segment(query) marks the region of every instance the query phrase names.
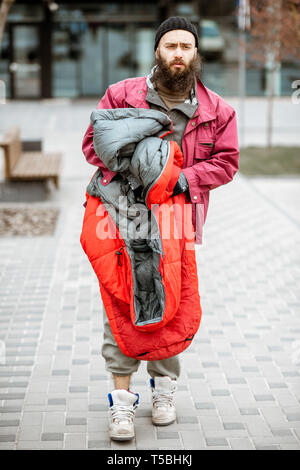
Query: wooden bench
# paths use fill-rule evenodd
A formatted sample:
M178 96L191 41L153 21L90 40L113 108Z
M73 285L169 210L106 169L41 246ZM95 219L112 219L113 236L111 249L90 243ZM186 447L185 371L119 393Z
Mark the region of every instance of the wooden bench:
M13 181L42 181L52 179L57 189L59 185L59 177L62 159L62 154L37 151L23 151L20 136L20 131L19 127L13 127L6 132L0 142L0 147L2 147L4 151L4 175L6 180Z

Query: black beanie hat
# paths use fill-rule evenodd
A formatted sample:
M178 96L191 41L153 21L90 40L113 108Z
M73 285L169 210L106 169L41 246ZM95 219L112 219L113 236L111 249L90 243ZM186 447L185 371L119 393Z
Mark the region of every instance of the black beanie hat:
M159 41L164 34L172 30L184 30L188 31L193 34L195 38L196 46L198 49L198 36L196 28L193 24L183 17L170 17L161 24L156 32L154 50L157 49Z

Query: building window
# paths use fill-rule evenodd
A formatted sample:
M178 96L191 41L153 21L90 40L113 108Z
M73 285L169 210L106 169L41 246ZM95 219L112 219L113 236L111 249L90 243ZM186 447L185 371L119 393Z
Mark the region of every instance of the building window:
M146 75L150 71L154 58L153 46L154 42L155 30L146 24L109 24L89 23L81 22L68 22L55 23L52 38L53 76L53 97L101 96L109 85L130 77Z
M7 19L8 22L25 22L43 21L44 17L44 12L43 5L21 5L13 4L9 12Z

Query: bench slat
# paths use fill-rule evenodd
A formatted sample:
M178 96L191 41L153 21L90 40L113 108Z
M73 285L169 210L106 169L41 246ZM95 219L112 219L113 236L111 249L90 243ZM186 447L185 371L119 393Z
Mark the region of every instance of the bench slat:
M61 164L61 153L52 153L30 152L24 152L21 156L11 174L13 178L17 177L20 178L39 177L43 178L50 177L58 175L60 170Z
M41 180L52 179L58 189L59 176L62 158L62 154L57 152L53 153L38 151L28 151L22 152L22 144L20 138L20 128L17 126L8 130L0 141L0 147L2 147L4 151L4 159L5 163L4 167L5 179L13 181L18 180L28 181L33 180Z

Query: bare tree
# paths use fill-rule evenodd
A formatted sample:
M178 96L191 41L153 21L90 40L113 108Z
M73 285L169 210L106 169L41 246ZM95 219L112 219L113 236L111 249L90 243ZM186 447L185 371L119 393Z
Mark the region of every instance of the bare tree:
M295 60L299 61L300 57L300 0L251 0L251 36L250 41L247 45L247 52L252 59L268 68L269 72L268 101L267 128L267 143L268 147L272 147L273 112L275 89L275 81L281 62Z
M11 7L15 0L2 0L0 8L0 50L1 48L2 39L5 27L8 14Z

